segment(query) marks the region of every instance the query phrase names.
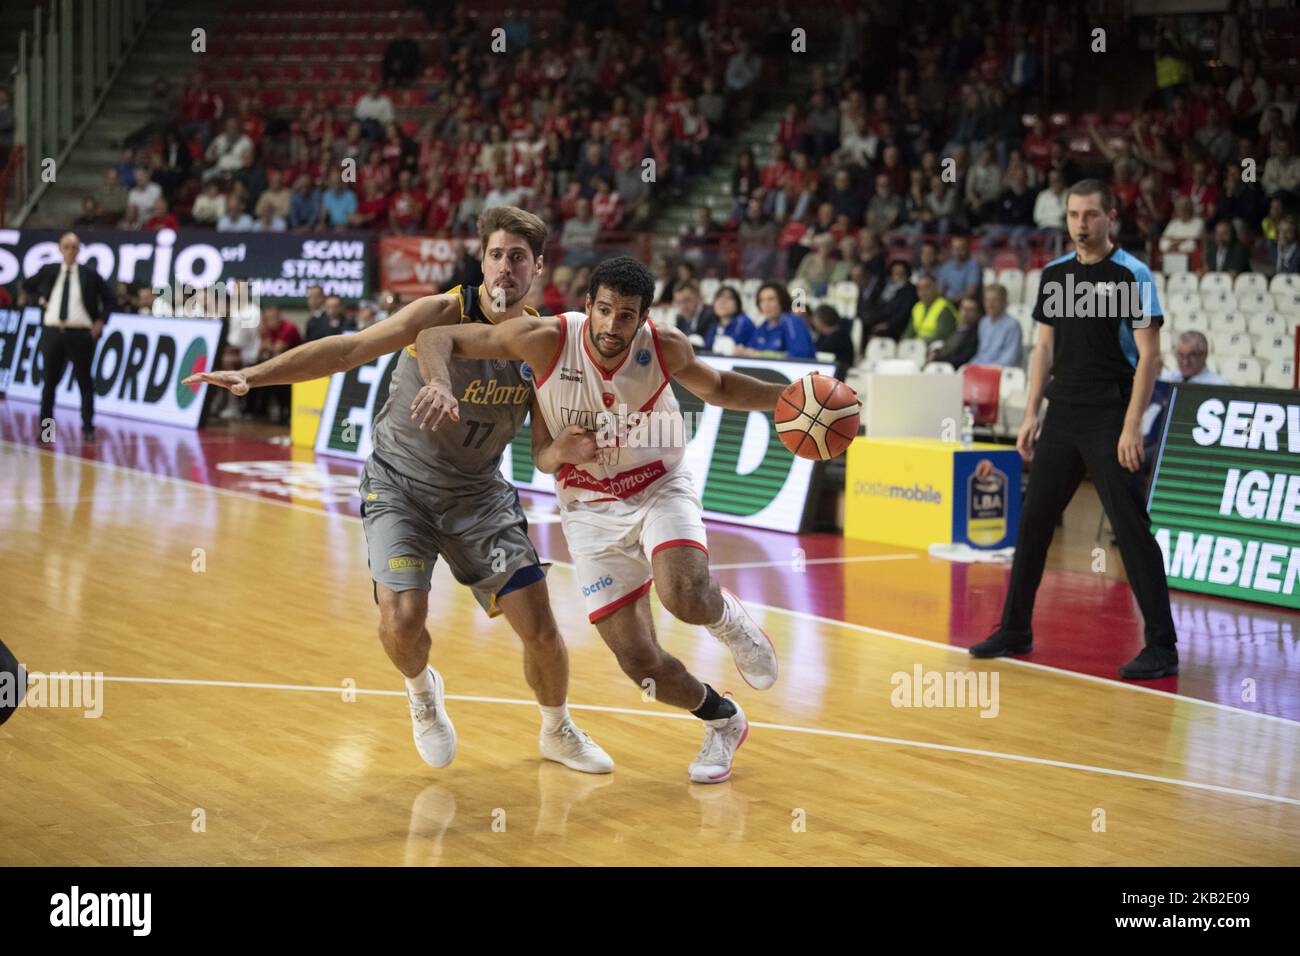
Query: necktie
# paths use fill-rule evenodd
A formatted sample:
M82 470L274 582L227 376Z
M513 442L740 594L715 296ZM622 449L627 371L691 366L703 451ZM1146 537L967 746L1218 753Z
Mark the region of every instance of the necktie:
M69 311L70 292L71 278L70 267L64 266L63 285L60 306L59 318L60 322L67 322Z

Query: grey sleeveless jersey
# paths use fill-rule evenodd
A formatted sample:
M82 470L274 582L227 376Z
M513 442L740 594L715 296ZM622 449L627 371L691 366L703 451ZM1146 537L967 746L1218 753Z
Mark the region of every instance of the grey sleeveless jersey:
M523 424L532 404L531 374L521 363L507 360L449 359L451 382L459 407L459 421L445 420L435 433L421 428L411 418L410 408L423 383L413 345L399 355L391 379L388 397L374 421L373 446L380 463L422 483L465 494L484 489L483 480L500 475L501 455ZM461 294L462 322L490 322L479 306L477 285L449 290Z

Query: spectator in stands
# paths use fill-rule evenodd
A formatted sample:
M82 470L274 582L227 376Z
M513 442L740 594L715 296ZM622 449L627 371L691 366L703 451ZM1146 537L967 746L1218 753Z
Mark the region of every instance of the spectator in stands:
M757 297L757 304L761 319L757 324L746 347L737 347L736 355L752 355L762 353L774 353L784 358L815 358L814 342L807 326L803 321L791 313L792 302L786 287L776 283L768 283L760 287Z
M356 228L382 228L388 223L388 197L384 194L382 183L372 178L365 181L364 197L359 203L351 219L350 225Z
M148 218L143 225L144 230L156 231L165 228L175 230L181 228L176 216L171 213L169 205L165 197L161 196L155 201Z
M1205 124L1194 133L1195 141L1208 152L1218 166L1224 166L1229 162L1236 145L1236 136L1222 123L1222 115L1217 107L1211 106L1207 111Z
M407 234L418 232L423 221L428 199L418 186L410 170L402 169L398 175L398 188L390 199L388 207L388 220L389 228L396 232Z
M520 190L509 186L506 176L502 173L497 173L492 176L492 188L484 199L484 208L490 208L505 205L520 205L523 201Z
M353 109L353 117L360 122L367 138L376 142L384 139L384 130L386 125L395 121L396 113L392 100L384 93L380 83L376 81L370 87L355 103Z
M482 195L480 186L476 180L472 180L465 184L464 195L457 207L457 211L454 220L454 231L458 234L473 234L478 217L486 207L485 201Z
M359 121L353 120L348 123L346 135L342 138L334 139L330 142L331 155L336 166L340 166L346 160L351 159L357 166L361 165L369 154L370 146L363 138L363 130L362 125Z
M190 177L193 161L189 147L180 137L174 128L168 128L163 132L160 144L151 161L152 178L162 187L169 200L175 197L182 184Z
M1059 169L1051 169L1048 175L1048 186L1036 195L1033 213L1033 221L1039 235L1048 240L1054 255L1058 252L1065 228L1065 195L1066 185ZM1135 199L1137 190L1136 183L1132 183L1131 193ZM1124 169L1130 168L1125 164Z
M1181 333L1178 337L1175 350L1175 356L1178 366L1177 370L1164 370L1159 377L1161 381L1193 384L1224 385L1229 384L1226 380L1206 366L1208 351L1208 343L1206 338L1200 331L1191 330Z
M80 215L73 221L73 227L93 227L102 225L103 219L103 213L94 196L84 196L82 202Z
M190 215L196 225L214 227L220 218L225 214L226 206L226 197L221 191L220 184L216 179L210 179L204 185L203 192L194 200Z
M193 74L181 93L179 118L180 122L179 130L183 138L187 140L197 136L201 144L207 144L211 135L212 125L224 110L225 105L219 94L213 89L213 85L206 71L200 68Z
M146 285L141 285L136 293L135 309L136 313L142 315L155 315L155 302L159 303L160 310L165 308L165 300L160 300L156 298L153 288Z
M983 273L980 263L971 256L969 239L964 236L954 236L950 242L950 257L935 269L934 278L938 286L939 294L951 301L956 301L966 296L977 296L982 281Z
M826 295L828 285L836 264L833 254L835 240L832 233L820 233L813 240L813 247L801 260L795 274L795 278L802 285L807 286L814 296Z
M1017 320L1006 311L1008 297L1006 288L997 282L984 287L984 316L979 320L978 333L978 349L969 362L974 364L1021 367L1023 360L1022 330Z
M226 209L216 224L217 231L226 232L237 232L254 231L256 223L246 210L243 198L239 193L232 192L227 202Z
M940 263L940 257L938 244L926 239L919 248L919 258L912 276L913 281L917 281L922 275L936 276Z
M348 331L355 331L355 323L346 316L342 301L338 296L330 296L324 299L324 306L322 314L309 318L306 329L306 341L311 341Z
M911 268L905 260L897 259L890 264L888 280L883 287L875 303L864 315L864 326L872 336L883 336L898 340L902 338L911 320L913 307L917 300L917 289L911 278Z
M1252 58L1248 58L1243 61L1241 74L1232 81L1227 90L1226 97L1231 112L1233 129L1241 136L1250 136L1256 131L1261 114L1269 99L1267 83L1258 75L1256 61Z
M1028 187L1025 167L1019 167L1009 172L1007 186L1000 195L994 220L984 231L989 240L1007 239L1013 248L1023 251L1035 224L1034 216L1036 197Z
M128 224L132 227L138 228L151 216L157 200L163 197L162 188L150 179L148 170L143 166L137 166L134 171L134 185L127 197L127 210Z
M800 150L815 159L820 159L831 154L838 148L840 120L839 113L834 104L830 103L825 93L818 91L812 95L803 125L803 133L800 143Z
M745 217L738 230L738 241L740 245L740 272L742 278L764 278L774 273L777 265L779 253L777 244L778 234L777 226L764 214L761 203L757 198L749 200Z
M1209 271L1229 273L1234 279L1239 273L1251 271L1250 256L1248 250L1237 240L1232 223L1227 220L1220 220L1215 223L1213 237L1207 244L1204 264Z
M101 224L116 224L122 220L126 213L128 202L128 188L120 178L116 167L110 167L105 173L104 184L97 189L95 196L97 204L102 211Z
M822 304L813 309L812 322L816 337L814 346L816 353L829 353L833 355L836 367L835 377L843 379L856 359L850 328L851 319L845 321L834 308L827 304Z
M936 233L942 237L960 225L959 217L960 211L959 195L955 189L950 189L948 183L941 174L935 174L930 177L929 184L930 188L925 197L925 207L929 214L927 231Z
M761 74L762 64L761 60L753 51L748 38L742 38L736 50L728 60L725 69L724 81L727 93L736 100L736 108L740 119L746 118L751 108L756 86Z
M357 200L355 191L343 180L341 170L335 169L331 175L331 187L321 197L322 217L322 224L334 230L348 228L357 209ZM410 176L404 170L403 175Z
M835 171L831 186L826 190L825 201L830 204L836 215L846 215L853 224L861 221L865 207L865 202L856 186L848 169L841 168Z
M577 267L594 265L599 257L595 247L600 231L599 223L592 214L590 201L583 199L578 199L576 215L565 223L561 231L561 243L566 263Z
M724 285L719 288L715 296L712 309L717 321L710 325L706 334L704 350L713 351L720 336L731 340L734 346L744 346L748 344L754 330L754 323L743 311L742 304L739 294L733 287Z
M319 223L321 214L321 199L320 192L314 186L309 176L305 173L298 175L291 198L287 224L290 229L303 229L314 228Z
M997 211L997 203L1002 191L1002 171L997 164L993 147L987 146L980 151L978 161L968 172L965 179L964 194L966 205L971 214L973 221L981 223L993 222Z
M956 326L946 337L928 342L927 362L945 362L958 369L971 360L978 350L978 329L981 318L981 310L979 301L973 294L961 298Z
M676 285L673 296L673 304L676 311L675 323L677 328L688 336L698 336L706 340L710 338L712 326L717 323L717 317L709 307L703 303L698 285L693 281Z
M911 322L906 329L905 337L920 339L928 345L933 342L944 340L953 332L957 324L956 315L948 299L941 295L938 283L935 278L928 275L922 275L916 282L917 294L918 298L911 310Z
M203 173L204 181L219 177L228 177L252 164L254 149L252 141L241 128L239 118L232 115L224 120L223 131L209 143L204 156L210 167Z
M1278 228L1278 238L1271 246L1270 259L1276 274L1293 274L1300 273L1300 247L1297 243L1297 229L1295 219L1289 217L1282 220Z
M1160 245L1161 252L1165 254L1191 254L1204 238L1204 221L1195 215L1191 199L1183 194L1174 199L1174 216L1166 226L1161 236Z
M691 264L700 273L707 273L713 270L722 271L721 264L718 254L718 228L712 217L711 210L706 206L696 207L694 223L683 226L678 240L683 259ZM599 210L597 204L592 204L599 220ZM608 224L601 220L602 229L608 228Z
M618 193L612 191L609 182L597 176L593 181L594 193L591 199L593 212L602 229L611 231L617 228L622 217L623 211ZM710 219L705 225L711 230L713 225ZM700 225L697 209L697 227Z
M267 186L258 197L255 207L255 216L260 222L267 218L284 220L287 224L292 196L292 190L285 184L283 170L270 167L267 171Z
M1275 135L1272 140L1269 159L1266 161L1261 179L1264 194L1271 197L1279 193L1294 194L1300 186L1300 156L1293 155L1289 138L1284 135Z
M904 198L894 194L888 174L880 173L875 178L875 194L868 205L865 220L866 228L881 234L887 233L903 222L906 208Z

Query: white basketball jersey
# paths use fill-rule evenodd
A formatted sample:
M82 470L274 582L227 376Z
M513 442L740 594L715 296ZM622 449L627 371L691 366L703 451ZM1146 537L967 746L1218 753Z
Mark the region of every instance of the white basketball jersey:
M594 432L602 455L596 463L564 466L556 473L557 496L562 505L577 500L593 501L629 498L682 468L685 442L684 422L664 364L654 323L648 319L636 334L619 367L605 372L594 358L587 336L587 316L579 311L560 314L561 342L551 367L535 375L535 387L542 413L553 438L572 423Z

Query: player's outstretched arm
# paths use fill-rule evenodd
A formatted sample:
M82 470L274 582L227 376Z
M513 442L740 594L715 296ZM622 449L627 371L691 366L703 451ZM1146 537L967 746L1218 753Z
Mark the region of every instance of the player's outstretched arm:
M419 333L416 340L416 352L420 373L425 383L412 404L412 420L419 420L419 427L434 430L448 417L458 421L458 405L450 381L450 360L453 356L474 359L503 359L525 361L538 370L547 367L559 345L559 324L555 318L524 315L495 324L470 323L448 327L429 328Z
M765 382L744 374L719 370L698 360L691 344L683 332L674 328L656 328L668 373L690 391L706 403L734 410L773 411L783 390L783 385Z
M456 295L441 294L423 297L405 306L388 318L355 335L334 335L299 346L262 363L236 371L198 373L183 380L186 384L207 383L231 389L236 395L243 395L250 388L308 381L360 366L414 343L419 332L428 327L459 322L461 314L460 300Z

